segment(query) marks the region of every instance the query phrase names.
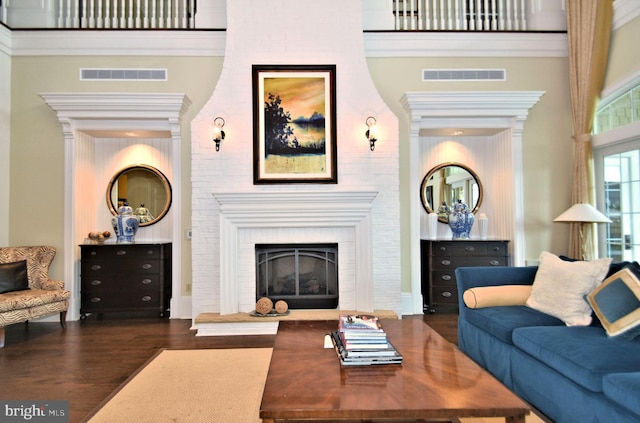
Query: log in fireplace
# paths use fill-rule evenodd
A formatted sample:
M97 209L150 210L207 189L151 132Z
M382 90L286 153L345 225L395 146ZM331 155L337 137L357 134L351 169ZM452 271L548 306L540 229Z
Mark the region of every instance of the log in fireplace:
M286 301L290 309L334 309L338 307L338 244L256 244L256 280L257 292L256 299L268 296L274 303L279 300Z

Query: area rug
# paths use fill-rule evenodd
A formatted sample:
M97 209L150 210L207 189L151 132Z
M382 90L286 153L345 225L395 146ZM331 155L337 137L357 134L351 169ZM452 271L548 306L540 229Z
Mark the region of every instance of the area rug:
M271 347L235 349L163 350L135 374L86 421L93 423L125 423L129 422L144 423L156 423L169 422L173 423L260 422L259 409L272 351Z
M271 347L235 349L162 350L135 373L84 422L90 423L230 423L260 423L259 409L272 351ZM503 423L505 418L463 418L459 423ZM526 419L526 423L543 423L541 419L532 413Z

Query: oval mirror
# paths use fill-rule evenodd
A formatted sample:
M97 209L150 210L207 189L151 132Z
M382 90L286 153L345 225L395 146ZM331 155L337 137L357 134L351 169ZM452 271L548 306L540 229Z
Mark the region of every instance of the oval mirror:
M462 200L475 215L482 201L483 193L482 186L478 177L472 170L462 164L453 162L440 164L429 171L421 183L420 192L421 201L424 208L428 213L434 212L438 213L438 220L443 223L448 223L448 211L457 200Z
M126 202L134 209L134 213L139 217L139 226L149 226L161 220L167 213L170 207L172 199L170 183L163 173L151 166L138 164L127 167L118 172L109 182L106 193L107 204L114 217L118 214L117 210Z

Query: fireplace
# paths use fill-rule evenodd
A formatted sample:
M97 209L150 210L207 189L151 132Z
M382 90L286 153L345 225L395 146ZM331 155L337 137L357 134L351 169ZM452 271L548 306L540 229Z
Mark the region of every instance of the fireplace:
M290 309L334 309L338 307L338 244L256 244L256 298L267 297L274 301L282 300L286 301Z

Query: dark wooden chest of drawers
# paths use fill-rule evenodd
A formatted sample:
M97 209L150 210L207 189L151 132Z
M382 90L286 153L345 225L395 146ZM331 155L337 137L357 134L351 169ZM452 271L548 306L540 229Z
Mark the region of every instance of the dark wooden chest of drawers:
M482 266L509 266L508 247L508 241L500 240L491 241L479 240L421 240L421 280L423 299L423 308L425 312L433 313L437 310L457 311L458 305L458 296L455 273L455 269L459 267Z
M81 245L81 318L85 318L87 313L92 313L157 310L162 317L169 309L171 294L171 246L171 242L161 244L125 244Z

